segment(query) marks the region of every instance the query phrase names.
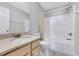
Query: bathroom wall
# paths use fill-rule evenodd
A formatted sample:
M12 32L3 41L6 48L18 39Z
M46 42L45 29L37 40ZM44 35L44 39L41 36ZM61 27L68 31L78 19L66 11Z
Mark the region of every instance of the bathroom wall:
M10 32L9 30L10 33L19 32L24 32L25 30L24 24L25 26L24 22L25 24L25 19L28 20L29 20L29 15L26 13L20 10L15 7L14 7L11 5L5 2L0 2L0 7L3 7L9 9L10 13L10 17L9 15L10 19L9 17L10 21Z
M75 3L76 10L75 13L76 11L75 16L76 19L74 20L76 21L75 24L75 45L76 53L79 57L79 11L78 13L79 9L79 3Z
M30 31L33 33L38 33L40 30L40 16L43 12L43 11L38 4L34 2L30 2L29 4L30 8Z
M75 49L76 55L78 55L79 57L79 2L77 3L76 1L74 4L75 10L75 14L74 12L75 18L75 42L74 40L75 44Z
M76 50L76 54L79 55L79 14L77 14L76 17L76 31L75 35L76 33L76 38L75 43L76 41L75 46Z
M22 32L22 31L24 31L24 27L23 26L24 24L23 23L26 18L28 20L30 18L30 32L36 32L36 33L40 31L40 16L43 13L44 13L43 10L40 8L40 6L36 3L35 2L31 2L30 3L28 2L30 8L30 15L12 6L7 3L3 2L0 3L0 5L2 7L8 8L10 10L10 19L11 21L10 21L10 32L17 32L17 31L15 31L15 29L18 30L20 32L20 31ZM15 27L16 24L19 25L19 24L17 24L19 22L21 25L22 28L19 28L17 29ZM17 17L16 17L17 16ZM14 26L13 25L14 25ZM16 27L17 27L17 26ZM18 26L19 27L19 26Z

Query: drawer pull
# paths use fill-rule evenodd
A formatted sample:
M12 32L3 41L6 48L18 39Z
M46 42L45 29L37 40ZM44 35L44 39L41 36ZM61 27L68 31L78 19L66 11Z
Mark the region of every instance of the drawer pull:
M28 54L27 52L24 56L28 55Z

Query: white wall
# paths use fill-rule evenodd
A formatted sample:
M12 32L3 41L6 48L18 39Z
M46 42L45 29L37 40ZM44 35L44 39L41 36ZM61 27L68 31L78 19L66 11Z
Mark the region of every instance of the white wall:
M79 11L79 3L76 2L73 4L75 8L74 13L75 11L74 15L75 21L74 29L75 27L74 31L75 29L75 41L74 39L75 45L75 49L76 55L78 55L79 57L79 12L76 11Z
M39 32L40 28L39 25L40 27L40 14L44 13L43 12L43 11L37 3L33 2L28 2L30 9L30 15L27 14L29 13L26 13L20 10L15 7L14 7L7 3L3 2L1 2L0 5L0 7L4 7L9 9L10 11L10 32L16 32L17 32L18 29L19 31L19 32L22 31L24 31L24 26L23 28L24 23L23 25L25 18L28 19L30 18L30 32ZM18 26L14 26L17 24ZM18 28L17 30L16 27L18 27ZM18 23L19 21L20 25ZM21 25L21 29L20 27ZM30 16L30 17L29 18L29 16ZM15 30L16 30L16 31L15 31Z
M77 14L77 11L79 11L79 7L79 3L74 3L76 8L75 13L75 45L76 55L79 55L79 12Z
M79 55L79 14L77 14L76 17L76 34L75 32L76 36L75 43L76 41L75 46L76 50L76 54Z
M14 7L9 4L4 2L0 2L0 7L2 7L6 8L10 10L10 19L9 17L10 21L10 32L24 32L25 30L24 24L25 26L24 22L25 24L25 19L29 20L27 19L29 19L29 15L26 13L20 10L15 7Z
M40 29L39 25L40 27L40 14L44 13L43 12L43 11L39 6L38 4L34 2L30 2L29 4L30 8L30 32L33 33L38 33Z

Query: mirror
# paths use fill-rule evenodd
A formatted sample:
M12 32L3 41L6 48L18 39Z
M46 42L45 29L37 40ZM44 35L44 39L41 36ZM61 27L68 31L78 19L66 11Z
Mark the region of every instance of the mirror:
M28 32L29 30L29 14L25 13L27 12L22 11L17 8L10 5L6 3L7 4L0 5L0 34L14 33L18 33L21 32L19 33L24 32Z

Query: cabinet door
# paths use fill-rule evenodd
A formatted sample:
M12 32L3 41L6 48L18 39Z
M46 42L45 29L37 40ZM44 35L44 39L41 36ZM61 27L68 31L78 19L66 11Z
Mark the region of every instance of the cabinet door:
M33 51L32 49L32 56L39 56L40 48L40 46L36 47Z
M23 47L12 52L6 55L7 56L24 56L29 55L30 57L30 53L31 45L29 45L31 44L27 45Z
M40 40L35 40L37 41L32 42L32 49L33 49L40 45Z

